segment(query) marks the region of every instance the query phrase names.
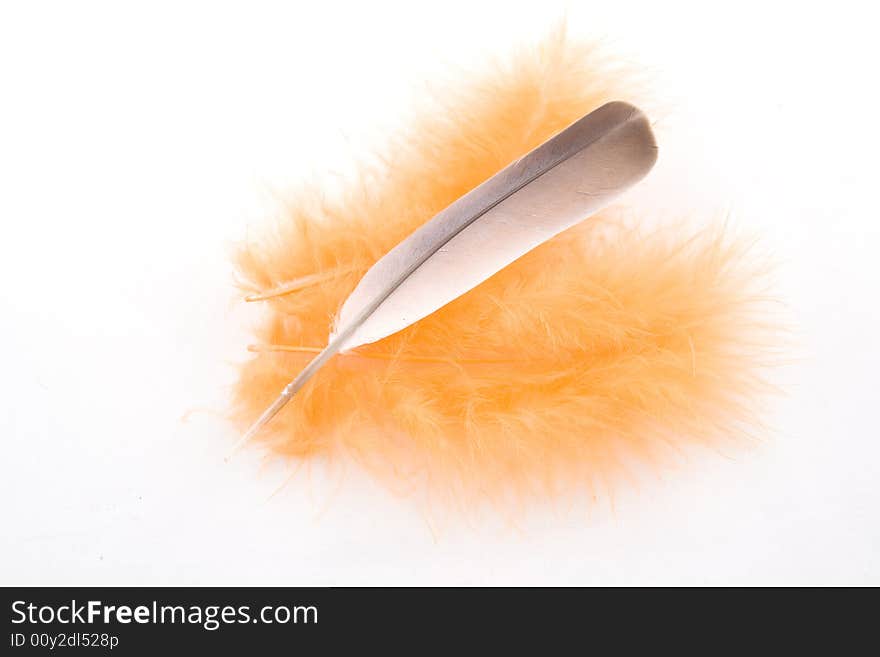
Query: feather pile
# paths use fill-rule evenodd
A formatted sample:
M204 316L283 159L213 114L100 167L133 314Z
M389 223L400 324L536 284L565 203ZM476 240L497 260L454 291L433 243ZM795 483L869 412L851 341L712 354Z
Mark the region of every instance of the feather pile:
M642 464L661 463L690 446L719 447L746 437L766 388L760 376L771 330L762 323L762 269L751 257L748 246L714 225L693 234L677 226L637 229L606 211L538 247L471 291L401 332L333 358L257 438L272 454L296 459L352 457L393 484L416 480L450 490L474 492L494 498L517 492L548 494L604 484ZM596 50L571 43L560 33L503 67L432 104L383 154L381 167L369 167L337 197L326 198L319 189L300 191L272 232L243 246L236 256L241 284L248 299L262 303L267 310L234 391L235 420L244 429L326 343L332 319L365 272L395 245L446 206L583 115L609 101L633 96Z

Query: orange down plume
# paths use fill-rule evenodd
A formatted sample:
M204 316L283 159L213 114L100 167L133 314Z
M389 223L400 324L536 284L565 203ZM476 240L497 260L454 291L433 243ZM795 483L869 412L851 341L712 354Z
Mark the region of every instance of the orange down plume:
M748 245L712 225L694 233L676 225L640 231L607 210L536 248L463 296L394 335L332 358L255 439L274 454L299 460L320 456L356 459L389 482L426 482L441 489L501 498L511 492L542 495L606 483L642 464L659 464L690 446L716 447L746 438L767 387L761 376L773 329L763 322L762 266L750 255ZM272 231L239 249L237 263L246 299L265 305L267 312L234 391L235 421L245 429L326 343L331 320L367 270L389 250L448 205L585 114L607 102L631 95L594 49L571 44L561 32L510 64L451 92L416 119L388 148L379 167L368 168L339 195L327 199L318 188L298 192Z

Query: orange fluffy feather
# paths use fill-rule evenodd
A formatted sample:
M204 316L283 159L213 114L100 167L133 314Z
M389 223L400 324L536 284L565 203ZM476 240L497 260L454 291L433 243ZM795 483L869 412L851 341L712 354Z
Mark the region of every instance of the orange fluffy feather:
M714 227L689 235L676 226L651 231L628 228L607 212L542 245L467 294L400 333L334 358L269 425L259 438L273 453L298 459L345 454L393 477L417 476L445 487L500 495L509 490L550 491L611 478L637 463L654 462L687 445L710 445L743 436L763 388L760 374L765 344L755 283L761 278L744 245ZM367 269L398 242L448 204L589 111L610 100L628 97L619 79L593 49L573 45L562 34L430 108L387 150L383 167L368 169L337 198L325 199L318 188L300 193L270 236L241 248L237 260L245 292L268 306L254 357L243 364L235 393L236 419L246 427L325 343L332 318Z

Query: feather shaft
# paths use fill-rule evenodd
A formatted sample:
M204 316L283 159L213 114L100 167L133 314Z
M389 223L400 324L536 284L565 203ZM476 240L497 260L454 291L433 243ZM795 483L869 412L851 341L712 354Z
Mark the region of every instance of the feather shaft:
M279 395L233 446L227 458L229 458L242 447L248 443L287 403L326 362L339 351L342 341L338 339L332 342L313 358L308 364L282 391Z

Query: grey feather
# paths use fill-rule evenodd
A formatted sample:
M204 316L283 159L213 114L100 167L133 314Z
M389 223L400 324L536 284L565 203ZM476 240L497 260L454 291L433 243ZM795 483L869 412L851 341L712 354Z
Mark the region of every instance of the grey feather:
M243 444L268 422L323 364L336 353L382 339L427 316L463 294L547 240L602 209L646 175L656 162L657 148L649 122L640 110L623 102L611 102L590 113L450 205L391 250L367 272L341 308L326 347L288 386L239 441Z

